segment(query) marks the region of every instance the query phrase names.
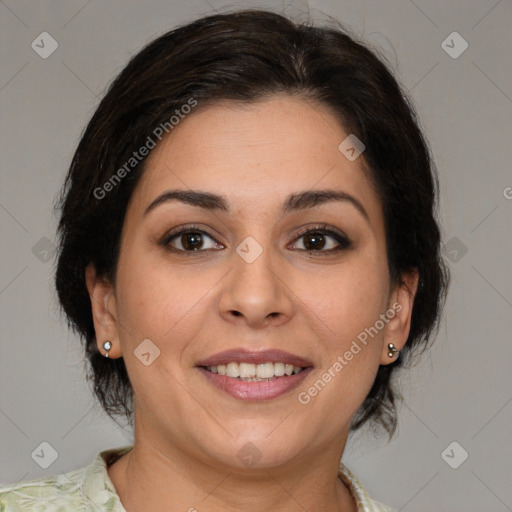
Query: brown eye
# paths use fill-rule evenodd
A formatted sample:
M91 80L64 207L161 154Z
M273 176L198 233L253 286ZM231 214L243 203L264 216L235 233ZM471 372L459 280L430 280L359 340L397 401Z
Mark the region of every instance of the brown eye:
M209 250L223 248L222 244L215 241L212 236L202 230L191 228L189 227L165 236L163 240L159 243L164 246L175 252L187 253L198 252L205 252Z
M321 254L328 254L347 249L352 245L351 241L344 234L333 231L333 230L321 228L315 228L304 232L296 239L295 248L304 251ZM302 239L302 243L298 242Z
M190 232L189 233L185 233L181 235L179 239L181 243L185 250L196 250L200 249L203 244L202 233Z
M304 240L304 245L307 250L319 250L324 248L326 241L324 235L317 233L309 233L303 236Z

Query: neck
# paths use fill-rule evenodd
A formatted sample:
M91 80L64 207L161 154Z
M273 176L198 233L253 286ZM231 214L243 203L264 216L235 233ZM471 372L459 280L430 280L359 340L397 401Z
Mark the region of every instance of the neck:
M338 466L343 450L327 450L323 453L316 453L314 459L309 453L285 466L245 470L224 466L206 464L175 448L164 445L165 449L148 440L155 437L140 436L135 439L133 449L108 468L108 473L127 512L146 510L172 512L194 511L253 512L277 509L289 511L320 510L327 512L356 512L356 506L349 490L338 476Z

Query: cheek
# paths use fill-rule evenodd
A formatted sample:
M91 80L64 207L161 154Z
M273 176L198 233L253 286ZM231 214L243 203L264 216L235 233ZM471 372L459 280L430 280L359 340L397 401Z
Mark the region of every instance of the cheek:
M161 344L166 344L166 340L176 337L176 332L183 328L184 324L189 324L192 316L209 290L213 289L216 283L215 277L208 273L202 273L190 271L186 267L178 269L174 266L169 266L159 249L151 253L133 250L125 253L125 258L119 263L118 284L120 303L119 309L121 320L130 326L130 332L136 332L138 337L150 338Z
M305 390L301 403L309 403L324 415L329 418L333 425L348 421L361 405L373 384L380 362L383 330L370 330L379 320L381 314L385 313L388 299L389 285L386 262L379 258L379 252L374 250L360 253L335 270L332 268L317 281L317 287L307 287L303 282L302 295L306 309L312 312L311 316L320 318L319 326L321 339L322 364L313 387Z
M199 272L186 268L178 270L162 261L151 261L151 256L137 257L134 252L134 257L126 256L124 267L119 267L119 315L121 343L123 354L132 385L138 395L150 404L155 397L166 403L171 403L183 412L189 405L169 390L176 390L177 382L186 382L185 374L189 365L189 355L190 347L194 347L193 340L201 337L201 331L205 325L205 316L212 308L212 297L221 276L218 272ZM145 367L143 354L150 351L150 365ZM158 407L156 401L153 406Z
M331 349L342 349L354 339L365 329L373 326L378 319L380 314L384 313L388 302L389 283L386 266L381 264L374 258L362 258L358 256L345 265L341 265L328 271L321 275L316 275L314 281L304 280L304 277L297 276L297 287L300 297L306 308L322 321L319 326L326 337Z

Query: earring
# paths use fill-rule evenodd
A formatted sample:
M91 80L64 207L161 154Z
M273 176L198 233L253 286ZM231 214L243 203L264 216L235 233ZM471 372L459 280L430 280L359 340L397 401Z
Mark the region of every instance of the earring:
M108 341L108 340L103 343L103 347L106 351L105 357L107 358L109 357L108 353L112 346L112 345L111 341Z
M396 354L400 355L399 354L400 351L394 346L395 345L391 343L389 344L388 345L388 357L392 358Z

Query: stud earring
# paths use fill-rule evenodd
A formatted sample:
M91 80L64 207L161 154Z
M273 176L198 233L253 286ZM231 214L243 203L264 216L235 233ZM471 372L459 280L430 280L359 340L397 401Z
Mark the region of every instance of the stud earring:
M392 358L396 354L398 354L399 356L400 351L394 346L395 345L391 343L389 344L388 345L388 357Z
M111 341L108 341L108 340L103 343L103 347L106 351L105 357L107 358L109 357L108 353L112 346L112 345Z

